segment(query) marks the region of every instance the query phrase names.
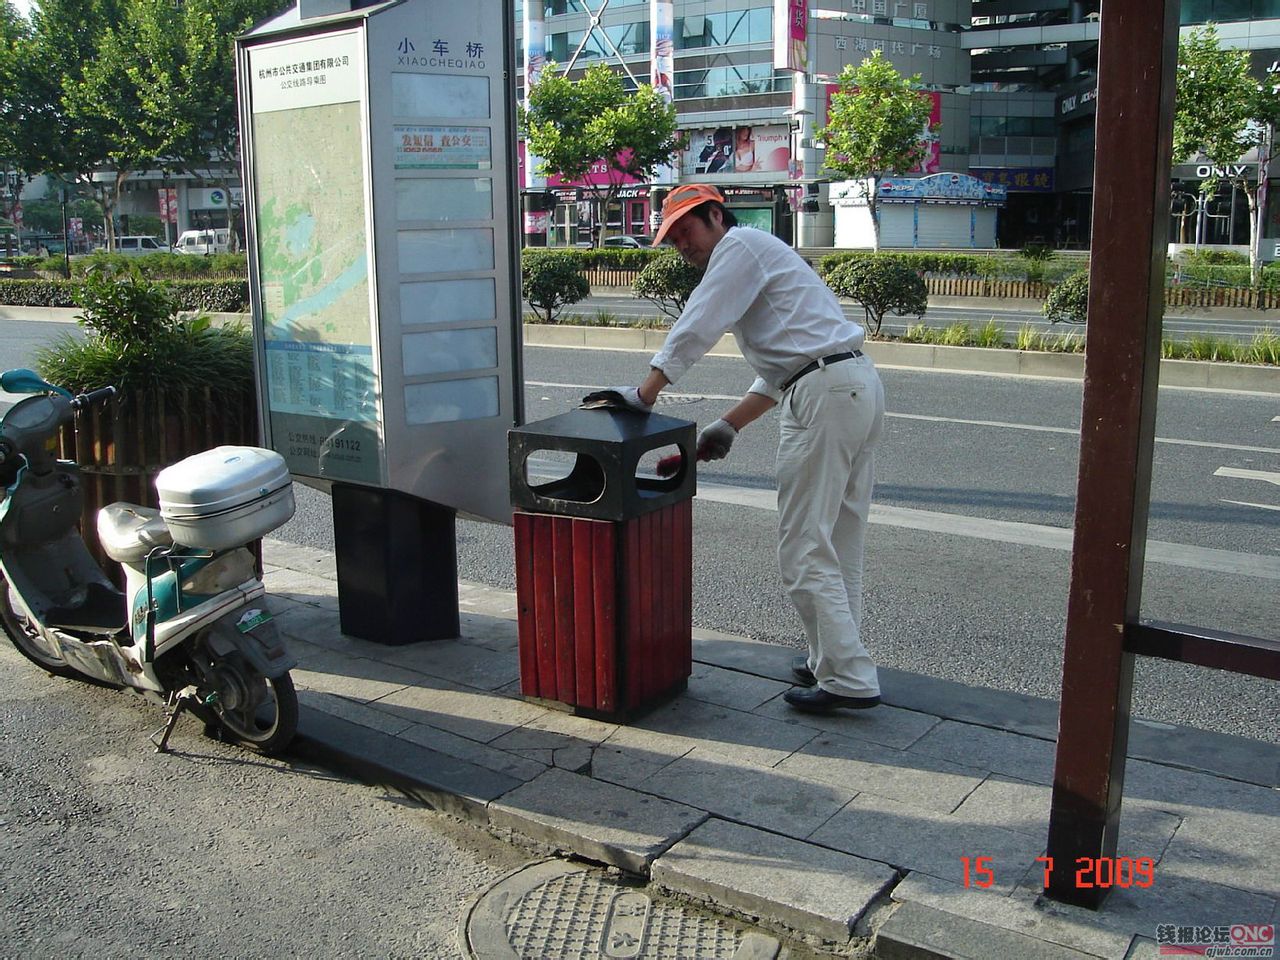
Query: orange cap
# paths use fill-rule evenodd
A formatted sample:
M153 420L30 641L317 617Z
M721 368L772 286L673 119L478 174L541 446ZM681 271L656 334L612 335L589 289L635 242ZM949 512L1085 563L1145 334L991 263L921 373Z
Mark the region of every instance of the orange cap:
M711 201L723 203L723 196L716 187L706 184L682 184L672 189L664 202L662 209L662 221L659 229L653 240L653 245L657 246L663 242L670 228L684 215L699 205Z

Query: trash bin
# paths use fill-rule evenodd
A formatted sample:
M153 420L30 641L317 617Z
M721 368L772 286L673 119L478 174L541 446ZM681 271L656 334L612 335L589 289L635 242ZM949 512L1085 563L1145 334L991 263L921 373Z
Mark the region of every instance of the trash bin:
M695 491L695 424L661 415L605 410L577 410L510 431L509 456L514 521L521 689L524 697L567 705L574 713L617 721L632 718L684 689L691 671L692 498ZM683 464L670 478L636 477L637 466L646 452L672 445L679 447ZM527 462L541 450L577 454L569 475L540 484L530 477L537 467Z

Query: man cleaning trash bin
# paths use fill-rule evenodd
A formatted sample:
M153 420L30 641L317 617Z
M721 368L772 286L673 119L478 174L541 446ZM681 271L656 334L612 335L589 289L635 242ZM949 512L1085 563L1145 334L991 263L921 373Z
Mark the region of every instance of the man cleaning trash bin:
M877 670L860 636L864 542L873 483L874 450L883 429L884 390L871 359L863 354L864 328L845 318L836 297L791 247L764 231L739 227L715 186L688 183L672 189L664 204L655 246L669 239L688 263L706 270L639 387L618 387L583 399L595 403L611 393L632 410L649 413L661 390L673 383L730 329L757 376L743 399L698 434L697 459L712 460L727 456L739 431L780 402L782 407L777 465L780 569L783 582L805 628L810 652L793 663L794 677L803 685L783 695L792 707L811 712L869 708L880 703Z

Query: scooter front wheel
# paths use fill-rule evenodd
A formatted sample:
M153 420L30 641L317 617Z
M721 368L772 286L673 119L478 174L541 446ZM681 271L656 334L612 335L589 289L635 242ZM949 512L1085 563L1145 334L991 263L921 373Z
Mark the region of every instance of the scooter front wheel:
M53 641L40 632L25 616L17 612L11 596L11 586L0 577L0 625L18 651L48 673L65 678L86 679L83 675L64 660Z
M218 723L229 738L269 755L280 753L290 744L296 733L299 714L298 699L290 673L274 678L255 677L249 683L265 685L265 690L258 690L259 695L240 698L224 696L215 698L207 704L216 717Z

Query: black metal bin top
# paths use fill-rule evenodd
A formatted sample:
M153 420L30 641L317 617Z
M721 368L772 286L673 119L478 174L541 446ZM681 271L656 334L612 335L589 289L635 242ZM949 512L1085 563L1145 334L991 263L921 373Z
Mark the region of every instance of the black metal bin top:
M658 414L599 409L577 410L510 430L508 437L511 499L514 507L533 512L615 521L627 520L693 496L696 489L694 462L696 436L694 423ZM568 476L543 483L530 482L525 462L539 451L576 452L577 460ZM678 471L669 478L637 477L636 472L641 458L650 451L672 445L678 447L683 458Z

